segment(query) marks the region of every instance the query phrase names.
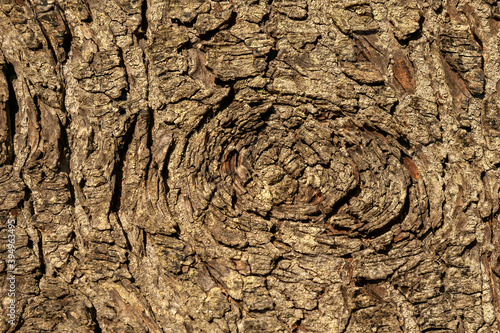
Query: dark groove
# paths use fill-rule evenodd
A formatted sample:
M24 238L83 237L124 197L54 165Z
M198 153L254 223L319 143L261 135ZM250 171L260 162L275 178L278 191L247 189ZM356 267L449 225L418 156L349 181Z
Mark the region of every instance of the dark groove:
M356 280L354 284L358 287L364 287L368 285L375 285L380 283L384 283L388 281L388 279L370 279L360 278Z
M361 189L360 189L359 185L347 192L345 196L343 198L336 202L329 213L325 214L325 221L328 222L332 216L336 215L339 209L350 201L352 197L355 197L361 193ZM343 230L342 226L335 226L335 229ZM350 227L348 230L351 231Z
M428 332L439 331L439 332L448 331L451 333L452 331L447 329L444 327L433 327L431 328L427 328L423 330L422 329L422 333Z
M69 54L71 50L72 43L73 37L68 27L67 32L68 33L64 36L62 46L65 52L65 56L61 63L64 64L67 60L69 58Z
M97 313L96 309L92 304L92 308L89 308L88 310L90 314L92 320L95 324L94 331L94 333L102 333L102 330L100 326L98 321L97 320Z
M235 92L232 84L229 84L230 83L226 82L227 83L222 85L226 86L226 85L230 87L230 89L227 96L223 98L216 109L216 113L222 111L226 109L231 105L234 100L235 96ZM216 82L214 82L217 84L220 84Z
M407 150L410 150L411 148L411 146L409 140L405 137L399 137L398 139L397 137L397 142L403 147ZM407 155L406 153L402 152L402 155Z
M127 234L119 217L119 214L115 214L117 221L118 225L119 225L123 232L124 237L126 241L126 245L125 249L131 251L132 249L132 247ZM126 253L127 257L127 262L128 260L128 252Z
M170 157L175 149L176 145L175 139L173 137L166 152L162 167L161 175L163 182L165 190L165 195L166 195L170 192L170 188L168 184L168 178L169 174L168 169L168 165Z
M18 317L19 319L15 325L10 327L10 328L7 332L11 333L18 332L21 328L25 322L23 319L23 315L22 317L24 311L21 310L21 312ZM17 317L17 314L16 315Z
M59 118L59 124L61 136L58 140L58 149L60 153L58 166L60 170L68 174L69 177L70 171L70 162L71 148L69 143L68 136L66 130L66 128L61 122Z
M303 327L302 329L301 325L303 318L298 318L298 320L293 324L295 325L291 326L296 328L293 328L292 333L301 332L303 331ZM299 330L300 328L300 332Z
M40 107L39 99L38 95L33 95L33 103L35 107L36 115L36 122L37 124L41 124L42 123ZM40 127L40 132L41 130L41 125ZM43 154L43 152L40 153Z
M144 249L143 250L143 254L146 255L147 251L146 252L147 246L147 235L145 230L144 229L140 229L142 230L143 241L143 245Z
M231 90L234 90L233 87L237 80L233 79L234 80L227 80L225 81L221 79L216 77L214 81L215 84L221 86L226 87L228 86L232 88Z
M134 137L134 133L137 121L137 116L135 116L131 124L127 130L123 138L123 142L121 146L118 150L118 159L115 164L112 174L116 176L115 181L113 195L111 201L111 211L116 212L120 211L122 190L123 173L123 169L126 158L126 154L129 146Z
M473 240L471 243L464 247L464 248L461 254L463 256L467 253L465 252L470 252L477 244L477 240Z
M43 253L43 248L42 233L38 230L37 229L38 239L39 239L38 244L38 252L40 267L40 272L41 274L40 278L46 274L46 266Z
M419 23L419 27L416 31L409 35L408 36L406 39L402 40L398 40L398 43L402 46L408 46L410 41L417 40L421 38L422 38L423 34L422 33L422 28L425 21L425 17L422 15L419 20L418 25Z
M483 44L481 40L477 34L475 30L471 29L472 34L474 39L480 47L481 52L483 49ZM481 60L484 62L484 59ZM483 67L483 64L482 65Z
M178 19L176 18L172 18L171 20L173 24L175 24L179 26L183 26L189 28L193 28L194 25L196 21L196 18L194 19L190 22L185 22L187 23L182 22Z
M83 19L82 22L90 23L94 22L93 21L92 13L88 4L85 0L82 0L83 5L87 8L89 14L87 18Z
M392 115L394 115L396 111L396 109L399 104L399 100L398 100L392 104L389 110L389 113Z
M237 13L233 11L231 14L230 18L218 28L199 35L198 38L203 41L208 41L212 39L216 34L223 30L229 29L235 25L237 17ZM196 20L194 20L192 24L194 24Z
M147 32L149 24L147 18L147 11L148 7L147 4L147 0L143 0L141 7L141 23L138 30L137 30L135 34L138 40L147 40Z
M267 55L267 57L266 61L269 66L269 63L275 59L278 55L278 50L277 50L273 48L274 49L271 49Z
M70 200L69 205L73 207L73 208L75 207L76 199L75 190L71 180L70 178L68 181L68 187L70 194Z
M130 76L128 72L127 67L125 63L125 59L123 54L123 50L120 48L118 48L118 55L120 59L119 62L119 66L124 69L125 74L124 72L127 82L127 86L121 90L121 92L120 96L116 99L114 100L119 101L127 101L128 97L128 93L130 89L131 85L130 80ZM125 114L126 112L122 113L123 109L124 108L119 108L119 111L121 115Z
M7 114L8 130L8 134L11 138L9 155L5 164L8 165L12 165L15 159L14 152L14 139L16 132L16 124L15 119L17 114L19 110L19 106L17 101L17 97L13 85L13 81L18 78L14 67L10 62L5 65L4 73L6 78L8 89Z
M69 25L66 18L64 14L64 10L60 7L59 3L55 2L54 5L55 7L58 11L64 23L66 32L63 38L62 46L64 50L65 54L65 55L64 59L61 59L61 64L64 64L69 57L69 51L70 53L73 37L73 36L69 27Z

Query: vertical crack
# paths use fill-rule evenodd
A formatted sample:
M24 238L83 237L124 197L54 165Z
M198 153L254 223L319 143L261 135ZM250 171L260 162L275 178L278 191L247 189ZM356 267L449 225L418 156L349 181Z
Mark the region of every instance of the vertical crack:
M97 319L97 311L95 307L95 306L92 305L92 308L89 309L90 315L92 320L95 324L93 327L94 333L102 333L102 330Z
M55 7L58 11L64 23L66 32L63 38L62 45L62 47L65 53L64 55L64 59L61 59L61 64L64 64L69 57L69 52L70 54L73 38L73 36L67 20L64 14L64 10L62 9L58 3L55 3Z
M117 178L115 178L113 195L111 201L111 211L115 212L119 212L121 204L122 187L123 175L123 169L125 164L126 158L126 154L134 136L134 133L137 121L137 116L135 116L124 137L123 138L123 143L121 147L118 151L118 159L115 163L114 168L112 173Z
M141 23L137 32L136 33L137 38L140 39L147 40L148 23L147 14L148 7L147 0L143 0L141 7Z
M7 112L8 131L8 135L11 139L9 143L8 154L6 165L12 165L15 159L14 152L14 140L16 132L16 123L15 119L19 109L16 93L14 89L13 82L17 77L14 67L11 63L7 63L5 67L4 72L6 78L8 89Z

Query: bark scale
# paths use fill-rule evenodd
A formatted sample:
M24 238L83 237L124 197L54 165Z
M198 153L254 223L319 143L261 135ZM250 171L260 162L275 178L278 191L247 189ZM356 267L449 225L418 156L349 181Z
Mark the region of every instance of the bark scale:
M403 1L249 0L210 1L110 0L1 0L0 7L0 276L3 284L1 332L368 332L499 332L500 225L498 221L500 178L500 32L500 5L495 0L407 0ZM9 220L16 219L16 321L9 324Z

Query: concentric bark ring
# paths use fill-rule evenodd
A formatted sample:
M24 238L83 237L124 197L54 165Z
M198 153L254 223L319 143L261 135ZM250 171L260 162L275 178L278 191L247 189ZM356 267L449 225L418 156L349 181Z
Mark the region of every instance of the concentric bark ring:
M175 178L188 182L182 191L193 207L193 220L203 219L208 215L234 229L249 231L250 220L269 221L274 224L280 221L300 221L304 223L330 224L334 228L352 233L368 234L386 227L400 215L406 199L409 180L402 166L399 150L390 145L384 137L354 125L350 119L344 117L324 119L318 116L315 108L292 109L268 104L252 107L241 103L232 105L201 124L199 130L189 137L184 157Z

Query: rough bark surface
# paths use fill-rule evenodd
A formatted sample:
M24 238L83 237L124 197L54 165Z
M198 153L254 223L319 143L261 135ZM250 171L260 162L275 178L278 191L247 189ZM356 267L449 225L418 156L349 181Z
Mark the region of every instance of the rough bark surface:
M500 4L495 0L237 0L221 1L183 0L0 0L0 222L1 332L169 332L173 333L356 332L500 332L500 225L498 220L500 177ZM17 316L15 325L7 324L7 220L16 214Z

